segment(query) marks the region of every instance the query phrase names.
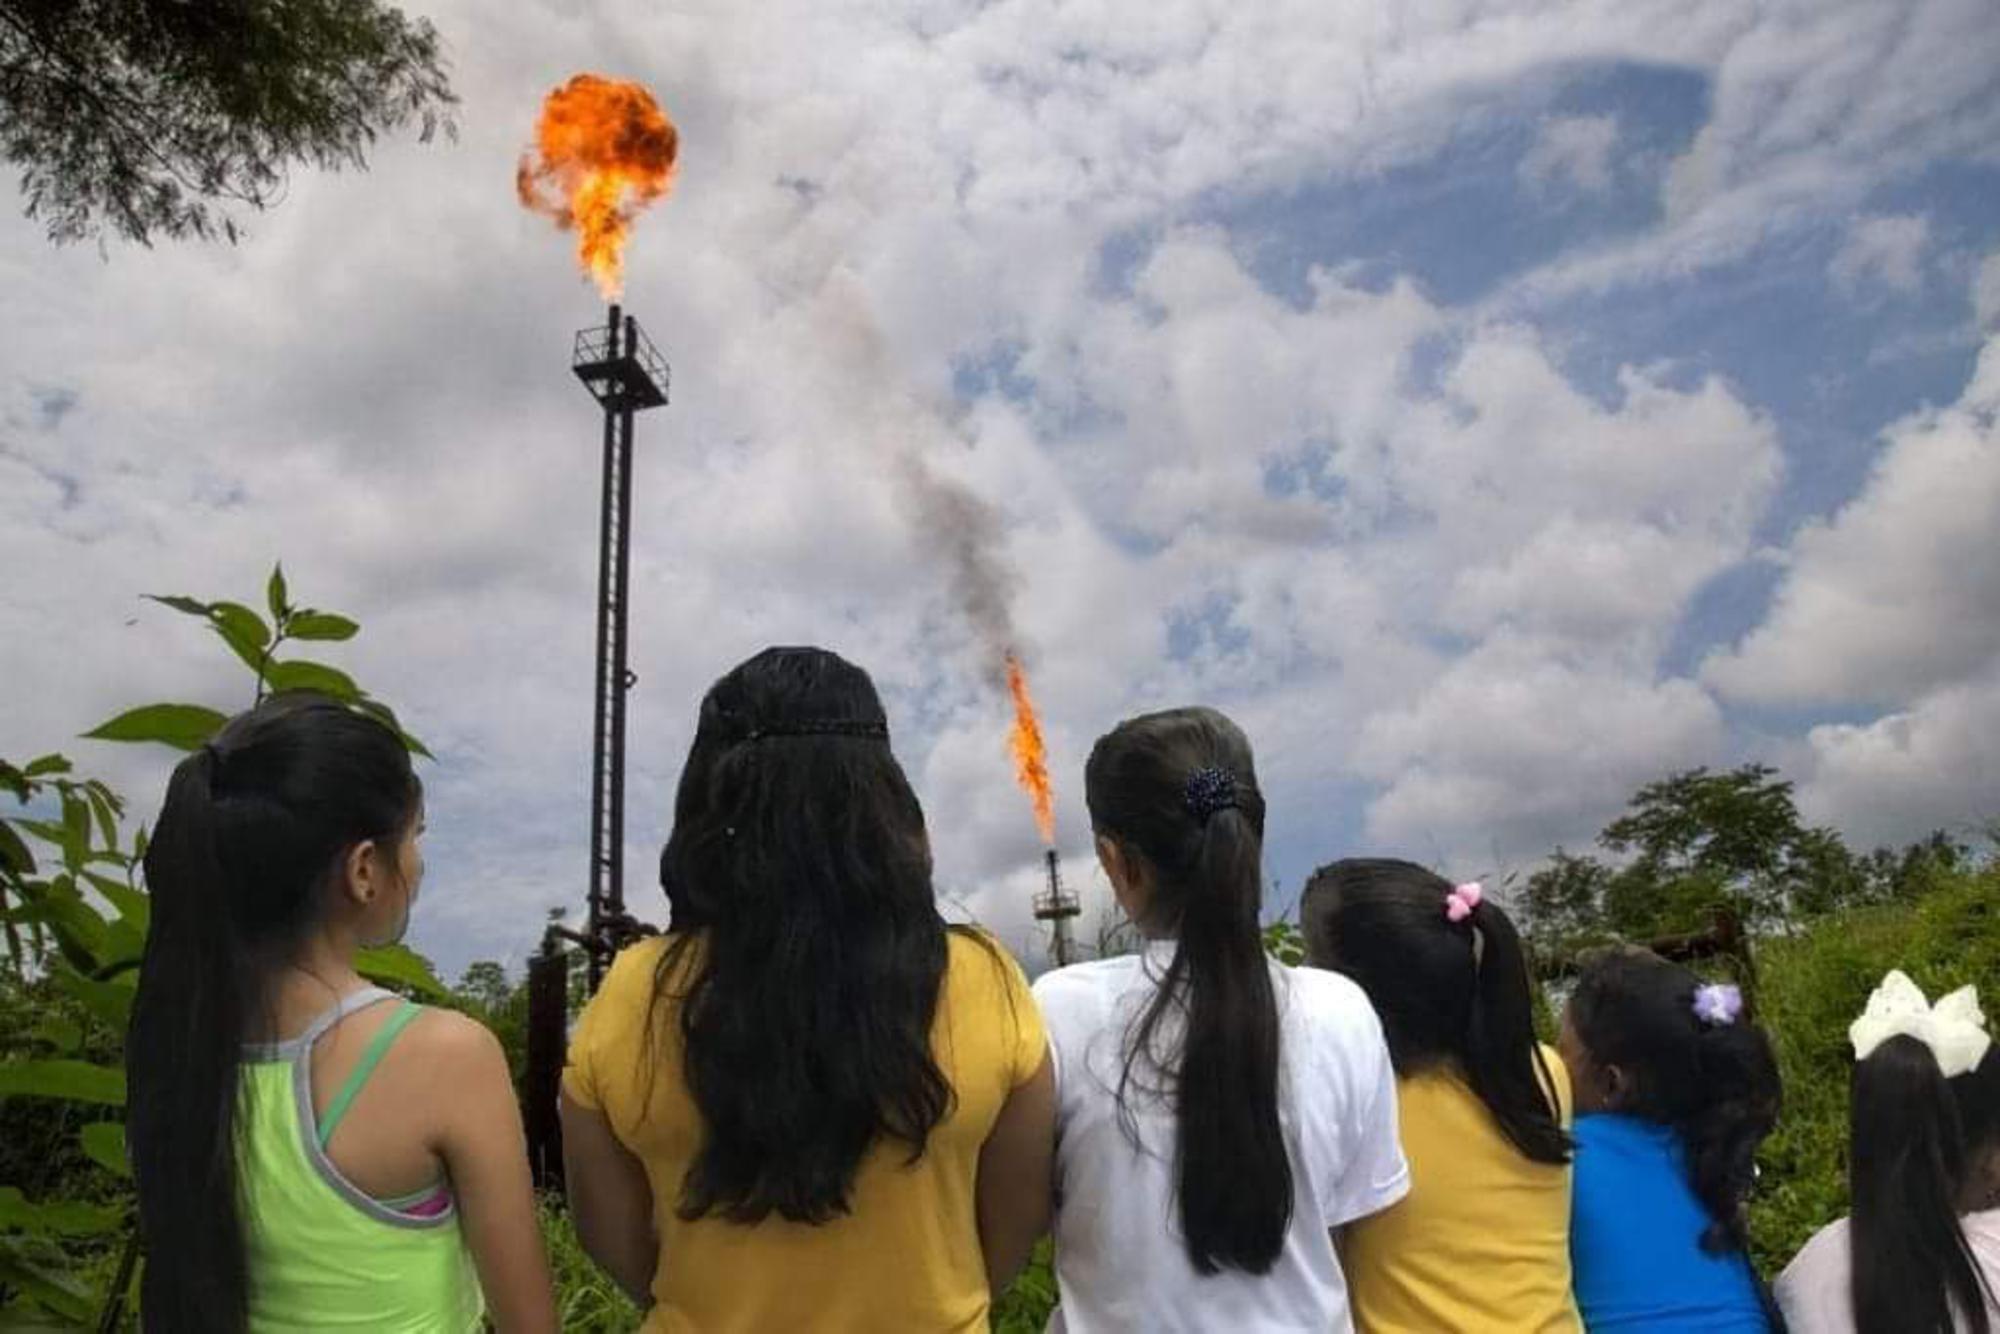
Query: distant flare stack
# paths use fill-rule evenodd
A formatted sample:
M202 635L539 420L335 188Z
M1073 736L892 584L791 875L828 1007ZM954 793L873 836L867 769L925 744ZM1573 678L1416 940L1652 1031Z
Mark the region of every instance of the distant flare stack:
M1045 849L1048 885L1046 892L1037 895L1034 902L1034 915L1037 920L1048 923L1051 930L1051 957L1055 967L1065 967L1076 961L1074 942L1070 924L1080 913L1080 903L1064 886L1060 873L1058 853L1053 846Z

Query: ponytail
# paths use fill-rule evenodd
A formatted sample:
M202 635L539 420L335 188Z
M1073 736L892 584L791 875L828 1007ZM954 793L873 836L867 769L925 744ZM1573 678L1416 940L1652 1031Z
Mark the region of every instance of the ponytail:
M1127 1094L1141 1060L1160 1065L1175 1108L1178 1209L1188 1258L1197 1273L1267 1273L1282 1253L1294 1208L1294 1180L1279 1109L1280 1024L1276 996L1260 930L1264 802L1256 786L1249 744L1232 722L1210 709L1184 709L1131 719L1097 742L1086 767L1086 794L1096 831L1119 845L1150 873L1152 894L1141 927L1154 935L1178 937L1175 953L1151 1000L1128 1033L1118 1099L1128 1134L1137 1136ZM1186 1016L1177 1055L1162 1055L1162 1026L1173 1014Z
M1475 993L1466 1032L1465 1067L1469 1085L1491 1111L1505 1136L1530 1160L1552 1165L1570 1162L1572 1141L1560 1124L1553 1078L1534 1033L1531 984L1521 940L1507 915L1495 904L1481 901L1468 920L1478 938Z
M1204 1275L1228 1266L1262 1274L1281 1252L1290 1221L1293 1183L1278 1110L1279 1018L1259 923L1261 900L1261 838L1243 811L1231 807L1208 817L1201 840L1196 888L1184 908L1176 966L1185 960L1187 1021L1178 1087L1178 1151L1181 1214L1190 1260ZM1155 1021L1169 994L1164 988L1147 1020Z
M400 839L416 817L421 792L399 737L380 722L320 695L294 691L273 697L233 721L175 768L144 862L152 911L126 1041L128 1139L137 1188L139 1235L147 1254L140 1295L143 1323L153 1330L243 1331L248 1321L252 1287L237 1173L238 1097L242 1044L252 1032L269 1026L270 984L322 918L328 889L344 853L362 841Z
M147 1329L237 1331L247 1324L248 1275L236 1180L235 1124L240 1046L254 1000L250 963L227 906L217 849L214 799L215 751L205 745L176 767L144 863L153 908L127 1037L128 1133L136 1178L140 1235L148 1257L142 1276L141 1309Z
M1562 1127L1555 1083L1534 1034L1531 979L1520 937L1500 905L1458 888L1424 867L1400 859L1341 860L1318 870L1307 882L1301 909L1309 964L1343 973L1360 985L1379 1014L1398 1076L1408 1077L1442 1065L1461 1074L1510 1143L1531 1161L1555 1165L1569 1162L1572 1142ZM1455 897L1464 900L1465 909L1447 911Z
M1701 1239L1703 1248L1712 1254L1748 1250L1747 1200L1756 1179L1755 1151L1776 1126L1780 1078L1770 1042L1762 1030L1745 1022L1702 1028L1695 1042L1697 1091L1675 1124L1687 1154L1690 1179L1695 1193L1713 1220Z
M1851 1105L1850 1192L1851 1296L1856 1334L1990 1334L1989 1290L1959 1223L1959 1197L1968 1169L1969 1149L1953 1084L1944 1077L1930 1048L1912 1036L1888 1038L1854 1068Z

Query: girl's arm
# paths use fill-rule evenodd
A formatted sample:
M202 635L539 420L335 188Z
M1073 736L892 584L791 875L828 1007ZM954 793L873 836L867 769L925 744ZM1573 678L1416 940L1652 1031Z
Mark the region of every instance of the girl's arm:
M467 1242L495 1329L501 1334L553 1334L558 1328L548 1267L540 1232L520 1113L503 1049L492 1033L473 1020L450 1012L432 1011L425 1048L442 1121L436 1148L444 1161Z
M1045 1054L1035 1074L1009 1095L981 1151L977 1174L976 1204L979 1232L991 1290L996 1296L1007 1288L1028 1258L1036 1241L1048 1230L1051 1215L1056 1105L1053 1061Z
M652 1305L651 1289L659 1257L650 1185L642 1164L617 1140L604 1114L576 1103L565 1090L560 1101L567 1198L581 1244L588 1255L642 1309Z

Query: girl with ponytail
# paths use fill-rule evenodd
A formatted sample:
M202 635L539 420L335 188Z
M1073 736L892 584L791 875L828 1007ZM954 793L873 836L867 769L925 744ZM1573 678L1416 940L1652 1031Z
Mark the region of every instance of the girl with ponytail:
M140 1313L146 1330L219 1332L340 1327L387 1331L477 1331L485 1307L501 1332L556 1328L515 1100L502 1049L487 1030L455 1014L418 1008L367 984L354 968L357 950L401 937L421 878L422 792L399 737L376 720L322 696L277 695L231 722L176 767L144 862L152 910L127 1041L128 1129L144 1255Z
M1816 1233L1778 1279L1776 1295L1795 1334L1987 1334L2000 1324L2000 1056L1989 1039L1974 987L1964 987L1931 1006L1906 974L1891 971L1849 1031L1857 1061L1853 1075L1849 1164L1852 1213Z
M1420 1334L1438 1330L1506 1330L1529 1334L1580 1334L1569 1263L1570 1186L1569 1089L1559 1058L1535 1042L1530 977L1521 943L1506 913L1474 883L1456 885L1409 861L1352 858L1326 866L1309 878L1301 906L1310 964L1349 976L1362 987L1381 1019L1397 1076L1401 1135L1413 1179L1409 1195L1395 1206L1350 1227L1343 1244L1358 1327L1371 1333Z
M1056 1055L1058 1114L1056 1266L1061 1302L1052 1330L1348 1330L1354 1326L1331 1231L1395 1203L1409 1184L1397 1141L1394 1079L1380 1026L1358 986L1332 973L1284 969L1266 958L1260 925L1264 807L1248 742L1236 726L1213 709L1187 708L1130 719L1096 742L1086 766L1086 796L1100 862L1122 907L1146 939L1141 954L1079 965L1044 975L1035 986Z
M1784 1327L1775 1305L1748 1262L1745 1204L1755 1177L1755 1151L1775 1126L1782 1096L1771 1040L1743 1012L1743 997L1734 985L1705 983L1691 971L1645 950L1628 948L1604 952L1584 964L1565 1016L1560 1048L1575 1090L1577 1122L1571 1241L1575 1289L1582 1318L1589 1330L1680 1331L1753 1334Z

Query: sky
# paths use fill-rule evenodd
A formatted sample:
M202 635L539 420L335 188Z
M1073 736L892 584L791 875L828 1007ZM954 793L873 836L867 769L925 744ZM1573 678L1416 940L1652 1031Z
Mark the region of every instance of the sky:
M636 227L625 302L673 364L673 404L640 418L635 469L628 900L643 917L665 915L651 872L702 690L766 644L822 643L872 671L930 824L941 896L1033 957L1040 843L1003 745L1009 714L988 632L965 612L954 541L925 497L973 497L1048 727L1063 862L1093 940L1111 897L1091 858L1080 771L1093 738L1132 713L1199 701L1246 728L1269 801L1267 911L1285 912L1311 868L1345 854L1407 855L1457 878L1526 872L1557 845L1583 849L1638 785L1684 767L1769 762L1795 783L1802 812L1864 846L1983 826L2000 801L2000 81L1990 0L1275 1L1039 0L415 4L445 35L461 104L456 142L383 141L365 174L300 173L240 245L52 246L0 186L0 755L65 750L151 813L172 757L76 736L137 701L249 702L221 645L142 593L256 600L278 558L299 600L357 617L361 636L329 651L429 743L427 878L410 941L452 974L477 957L519 964L554 906L579 914L585 889L599 419L568 367L572 332L603 318L563 236L514 201L512 176L544 93L581 69L647 83L683 134L676 191Z

